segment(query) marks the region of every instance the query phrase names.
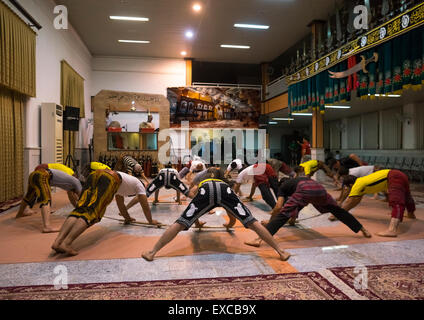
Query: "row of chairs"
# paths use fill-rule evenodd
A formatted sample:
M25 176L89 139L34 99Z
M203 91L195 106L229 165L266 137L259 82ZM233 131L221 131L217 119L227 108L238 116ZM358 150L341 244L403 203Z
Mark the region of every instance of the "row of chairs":
M401 156L397 157L377 156L362 156L361 159L366 162L372 165L377 165L383 168L396 169L401 170L407 174L412 181L416 180L422 183L424 182L424 157L413 157Z

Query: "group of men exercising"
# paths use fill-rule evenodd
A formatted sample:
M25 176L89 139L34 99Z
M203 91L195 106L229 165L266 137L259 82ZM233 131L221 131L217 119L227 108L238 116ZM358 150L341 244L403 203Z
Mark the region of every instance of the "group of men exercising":
M127 211L138 202L149 224L161 226L161 223L153 219L148 201L148 197L155 193L154 205L158 203L158 193L161 188L174 189L177 193L175 200L181 205L181 194L192 199L182 214L164 233L151 250L143 253L142 257L151 262L159 250L176 237L179 232L187 230L194 225L200 229L206 224L198 219L218 207L225 208L230 221L223 226L229 230L239 220L243 226L256 232L259 238L244 243L258 248L263 240L274 249L283 261L289 259L290 254L281 249L273 237L286 223L294 224L301 210L309 204L313 205L320 213L331 213L330 220L339 220L356 233L361 232L365 238L370 238L371 234L349 211L360 203L364 195L384 192L392 209L392 218L388 229L377 234L384 237L397 237L397 227L403 219L405 208L409 218L415 218L415 204L410 192L408 177L399 170L383 170L376 166L369 166L355 155L326 163L315 160L308 161L293 169L280 160L270 159L265 163L258 163L246 167L241 159L236 159L230 163L225 171L217 167L207 167L201 158L196 158L188 164L179 172L170 165L166 165L151 182L146 178L140 165L130 156L122 155L113 170L104 164L92 162L82 172L81 183L73 170L61 164L41 164L29 176L28 189L16 218L33 214L26 206L34 207L35 203L40 204L43 222L43 233L60 232L52 246L54 252L77 256L78 252L71 245L88 228L101 221L108 205L115 199L120 213L126 225L135 221ZM75 207L69 215L59 231L50 226L51 187L58 187L67 191L70 202ZM271 220L260 223L256 220L247 206L239 198L241 185L253 181L250 195L244 201L252 201L257 187L260 191L262 198L271 209ZM323 170L341 190L340 196L336 201L321 184L311 178L318 170ZM124 197L134 197L126 206ZM231 181L232 172L238 172L236 179ZM279 181L278 176L280 172L286 176ZM184 184L183 178L189 182Z

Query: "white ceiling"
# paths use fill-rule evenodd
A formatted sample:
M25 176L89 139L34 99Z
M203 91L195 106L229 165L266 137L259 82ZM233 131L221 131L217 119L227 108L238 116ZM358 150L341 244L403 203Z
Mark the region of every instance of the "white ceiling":
M202 61L209 61L243 63L259 63L273 60L309 33L308 25L313 19L326 19L330 13L334 11L335 0L164 0L56 0L56 2L67 6L70 21L94 56L114 56L149 57L182 58L180 51L187 51L187 56ZM150 22L113 21L109 19L109 15L149 17ZM234 23L252 23L270 25L270 30L237 29L233 27ZM228 44L251 45L251 50L230 49L220 48L220 44ZM150 40L151 44L132 44L118 43L118 39L131 40ZM184 32L191 28L195 34L195 38L191 40L185 39ZM203 7L201 13L195 13L191 6L196 2L201 3Z

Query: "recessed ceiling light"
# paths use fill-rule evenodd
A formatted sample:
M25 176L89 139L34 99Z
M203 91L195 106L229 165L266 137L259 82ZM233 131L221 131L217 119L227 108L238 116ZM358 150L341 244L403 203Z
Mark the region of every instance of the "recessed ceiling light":
M313 114L311 113L292 113L293 116L313 116Z
M146 44L150 43L150 41L140 40L118 40L118 42L123 43L133 43Z
M203 7L199 4L197 3L195 4L194 4L192 8L193 8L194 11L199 12L202 8Z
M234 27L241 28L259 29L266 30L270 28L269 26L265 25L246 24L234 24Z
M119 16L110 16L110 19L114 20L118 20L133 21L145 21L143 22L149 21L149 18L141 17L135 17Z
M185 33L186 38L190 38L189 39L193 38L194 34L191 30L189 30L185 32Z
M351 109L351 106L325 106L326 109Z
M187 54L187 52L185 51L181 51L181 55L183 56L186 56Z
M250 46L238 45L230 45L222 44L221 47L224 48L229 48L244 49L250 49Z

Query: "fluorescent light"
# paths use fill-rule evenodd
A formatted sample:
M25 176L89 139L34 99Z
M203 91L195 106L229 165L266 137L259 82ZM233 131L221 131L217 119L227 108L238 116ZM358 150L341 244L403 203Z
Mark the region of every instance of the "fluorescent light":
M351 106L325 106L326 109L351 109Z
M234 27L241 28L259 29L263 29L264 30L269 29L269 26L265 25L246 24L234 24Z
M401 97L401 95L393 94L387 94L389 95L383 94L375 94L376 97L386 97L397 98Z
M230 45L222 44L221 47L224 48L228 48L243 49L250 49L250 46L236 45Z
M280 121L293 121L296 119L292 118L274 118L271 120Z
M150 43L150 41L140 40L118 40L118 42L123 43L133 43L146 44Z
M181 55L183 56L186 56L187 54L187 52L185 51L181 51Z
M141 17L134 17L118 16L110 16L110 19L114 20L118 20L133 21L145 21L143 22L149 21L149 18Z
M187 30L185 34L186 38L192 39L190 38L193 38L194 34L193 32L189 30L188 32Z
M279 123L277 122L270 121L269 124L272 125L276 125Z
M292 113L293 116L313 116L313 114L311 113Z

